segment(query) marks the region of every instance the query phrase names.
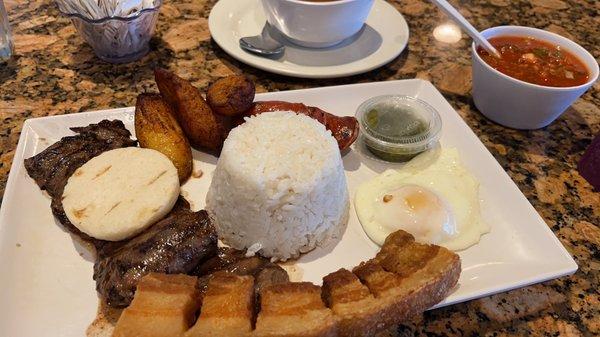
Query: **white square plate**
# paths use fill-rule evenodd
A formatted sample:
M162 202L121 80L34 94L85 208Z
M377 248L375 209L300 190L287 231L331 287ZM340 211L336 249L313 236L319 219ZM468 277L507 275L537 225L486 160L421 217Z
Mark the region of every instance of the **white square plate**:
M112 110L30 119L25 122L11 169L0 213L0 304L0 336L81 336L95 317L98 301L92 274L93 256L57 224L50 211L50 200L27 174L22 161L40 152L49 145L70 133L69 127L87 125L105 119L122 119L129 129L133 129L133 107ZM337 115L353 115L359 104L373 96L387 94L401 94L415 96L429 103L440 112L443 122L441 146L458 148L464 165L480 180L483 218L491 225L491 232L483 236L480 243L460 253L463 268L458 287L439 307L480 297L573 273L578 268L571 257L528 201L480 141L432 84L419 80L405 80L261 94L257 96L257 100L282 100L299 102L320 107ZM319 248L303 256L296 264L298 271L291 276L320 284L323 276L342 267L350 268L373 256L379 248L365 235L352 207L348 227L342 239L335 247ZM370 159L356 146L343 157L349 187L352 198L358 185L390 166ZM190 180L184 187L184 194L196 209L202 208L216 158L199 152L194 152L195 168L204 171L202 178Z

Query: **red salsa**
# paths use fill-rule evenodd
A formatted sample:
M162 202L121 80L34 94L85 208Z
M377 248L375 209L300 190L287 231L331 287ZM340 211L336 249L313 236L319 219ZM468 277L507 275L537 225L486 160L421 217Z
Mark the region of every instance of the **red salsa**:
M501 53L501 59L491 55L479 46L477 52L485 62L497 70L511 77L527 82L540 85L554 87L568 87L581 85L589 81L589 72L585 65L574 55L560 47L547 42L528 37L510 36L501 36L488 39L490 43Z

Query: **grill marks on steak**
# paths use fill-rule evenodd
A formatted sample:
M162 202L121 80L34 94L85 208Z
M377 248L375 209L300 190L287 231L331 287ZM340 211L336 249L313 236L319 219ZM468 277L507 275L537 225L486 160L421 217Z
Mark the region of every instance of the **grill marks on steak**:
M106 151L119 148L134 146L138 143L130 138L131 134L125 127L122 121L116 120L104 120L98 123L83 127L75 127L70 129L78 135L65 137L40 153L25 160L25 167L28 173L36 182L42 190L46 190L52 198L60 198L68 180L75 170L92 158Z
M171 273L189 273L205 260L216 254L217 248L217 237L215 229L205 211L194 212L183 209L179 206L175 211L139 235L121 245L110 243L99 250L99 258L94 266L94 278L97 283L97 290L107 301L110 306L126 306L132 301L138 280L149 272Z

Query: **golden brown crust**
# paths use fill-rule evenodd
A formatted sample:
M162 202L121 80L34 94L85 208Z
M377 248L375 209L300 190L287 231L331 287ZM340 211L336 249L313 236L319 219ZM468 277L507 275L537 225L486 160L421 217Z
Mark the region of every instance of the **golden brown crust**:
M251 333L252 329L254 290L254 278L251 276L240 276L228 273L219 272L212 275L211 279L209 280L207 290L204 296L200 315L195 325L185 333L185 337L198 337L202 336L223 337L242 337L247 336Z
M321 299L321 288L309 282L289 282L281 284L268 286L264 289L261 295L261 307L260 314L266 314L286 315L313 310L318 310L326 308Z
M338 335L355 337L364 336L368 336L377 331L377 327L380 313L377 302L366 286L362 284L356 275L345 269L341 269L324 277L322 295L324 300L332 310L338 319Z
M441 247L437 246L414 244L409 249L405 249L403 253L379 254L377 261L387 270L401 277L408 277L422 269L437 256Z
M140 279L133 301L130 306L124 310L118 321L112 337L135 337L139 336L160 337L180 336L189 328L195 317L195 313L199 307L198 299L197 278L192 276L182 275L170 275L151 273Z
M168 104L172 106L178 121L185 134L194 148L207 150L213 152L219 152L230 129L230 121L227 117L215 114L202 96L199 90L189 82L171 72L157 67L155 70L155 79L160 92Z
M255 95L255 85L249 78L243 75L232 75L218 80L209 86L207 93L207 102L216 113L228 116L237 116L241 115L252 106Z
M357 276L369 289L372 294L377 298L389 296L394 292L401 287L402 279L401 277L393 273L385 271L381 265L374 260L371 260L366 262L362 262L359 266L353 269L353 271Z
M368 288L361 284L356 275L345 269L341 269L328 275L323 278L322 296L324 301L331 307L338 304L349 303L362 300L366 298L371 297Z
M398 324L438 303L445 298L456 284L460 275L461 267L458 255L442 247L418 243L407 233L399 231L388 236L381 250L374 259L363 263L354 269L355 274L365 283L378 300L379 310L380 315L378 329L384 329Z
M305 336L316 337L337 336L337 321L334 317L332 311L325 306L321 299L321 288L311 283L304 282L294 283L287 283L269 286L264 289L261 294L261 307L257 318L256 327L253 336L269 337L284 336L288 337Z
M379 256L386 255L390 252L401 250L412 247L410 246L415 243L414 237L408 233L400 230L392 233L387 237L385 241L378 254Z

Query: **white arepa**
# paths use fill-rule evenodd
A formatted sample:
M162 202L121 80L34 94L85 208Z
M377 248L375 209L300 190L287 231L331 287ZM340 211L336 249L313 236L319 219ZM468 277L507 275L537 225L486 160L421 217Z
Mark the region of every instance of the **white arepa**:
M163 154L155 150L135 147L128 147L107 151L93 158L76 170L68 180L62 196L64 210L70 222L82 232L97 239L112 241L123 240L134 236L164 217L173 207L179 195L180 189L177 171L172 162Z
M348 219L349 201L346 181L341 157L337 142L323 125L310 117L289 112L270 112L247 118L245 123L232 130L225 142L207 196L206 207L215 221L219 237L227 244L237 249L247 249L251 254L256 252L271 259L284 261L299 255L342 235Z

